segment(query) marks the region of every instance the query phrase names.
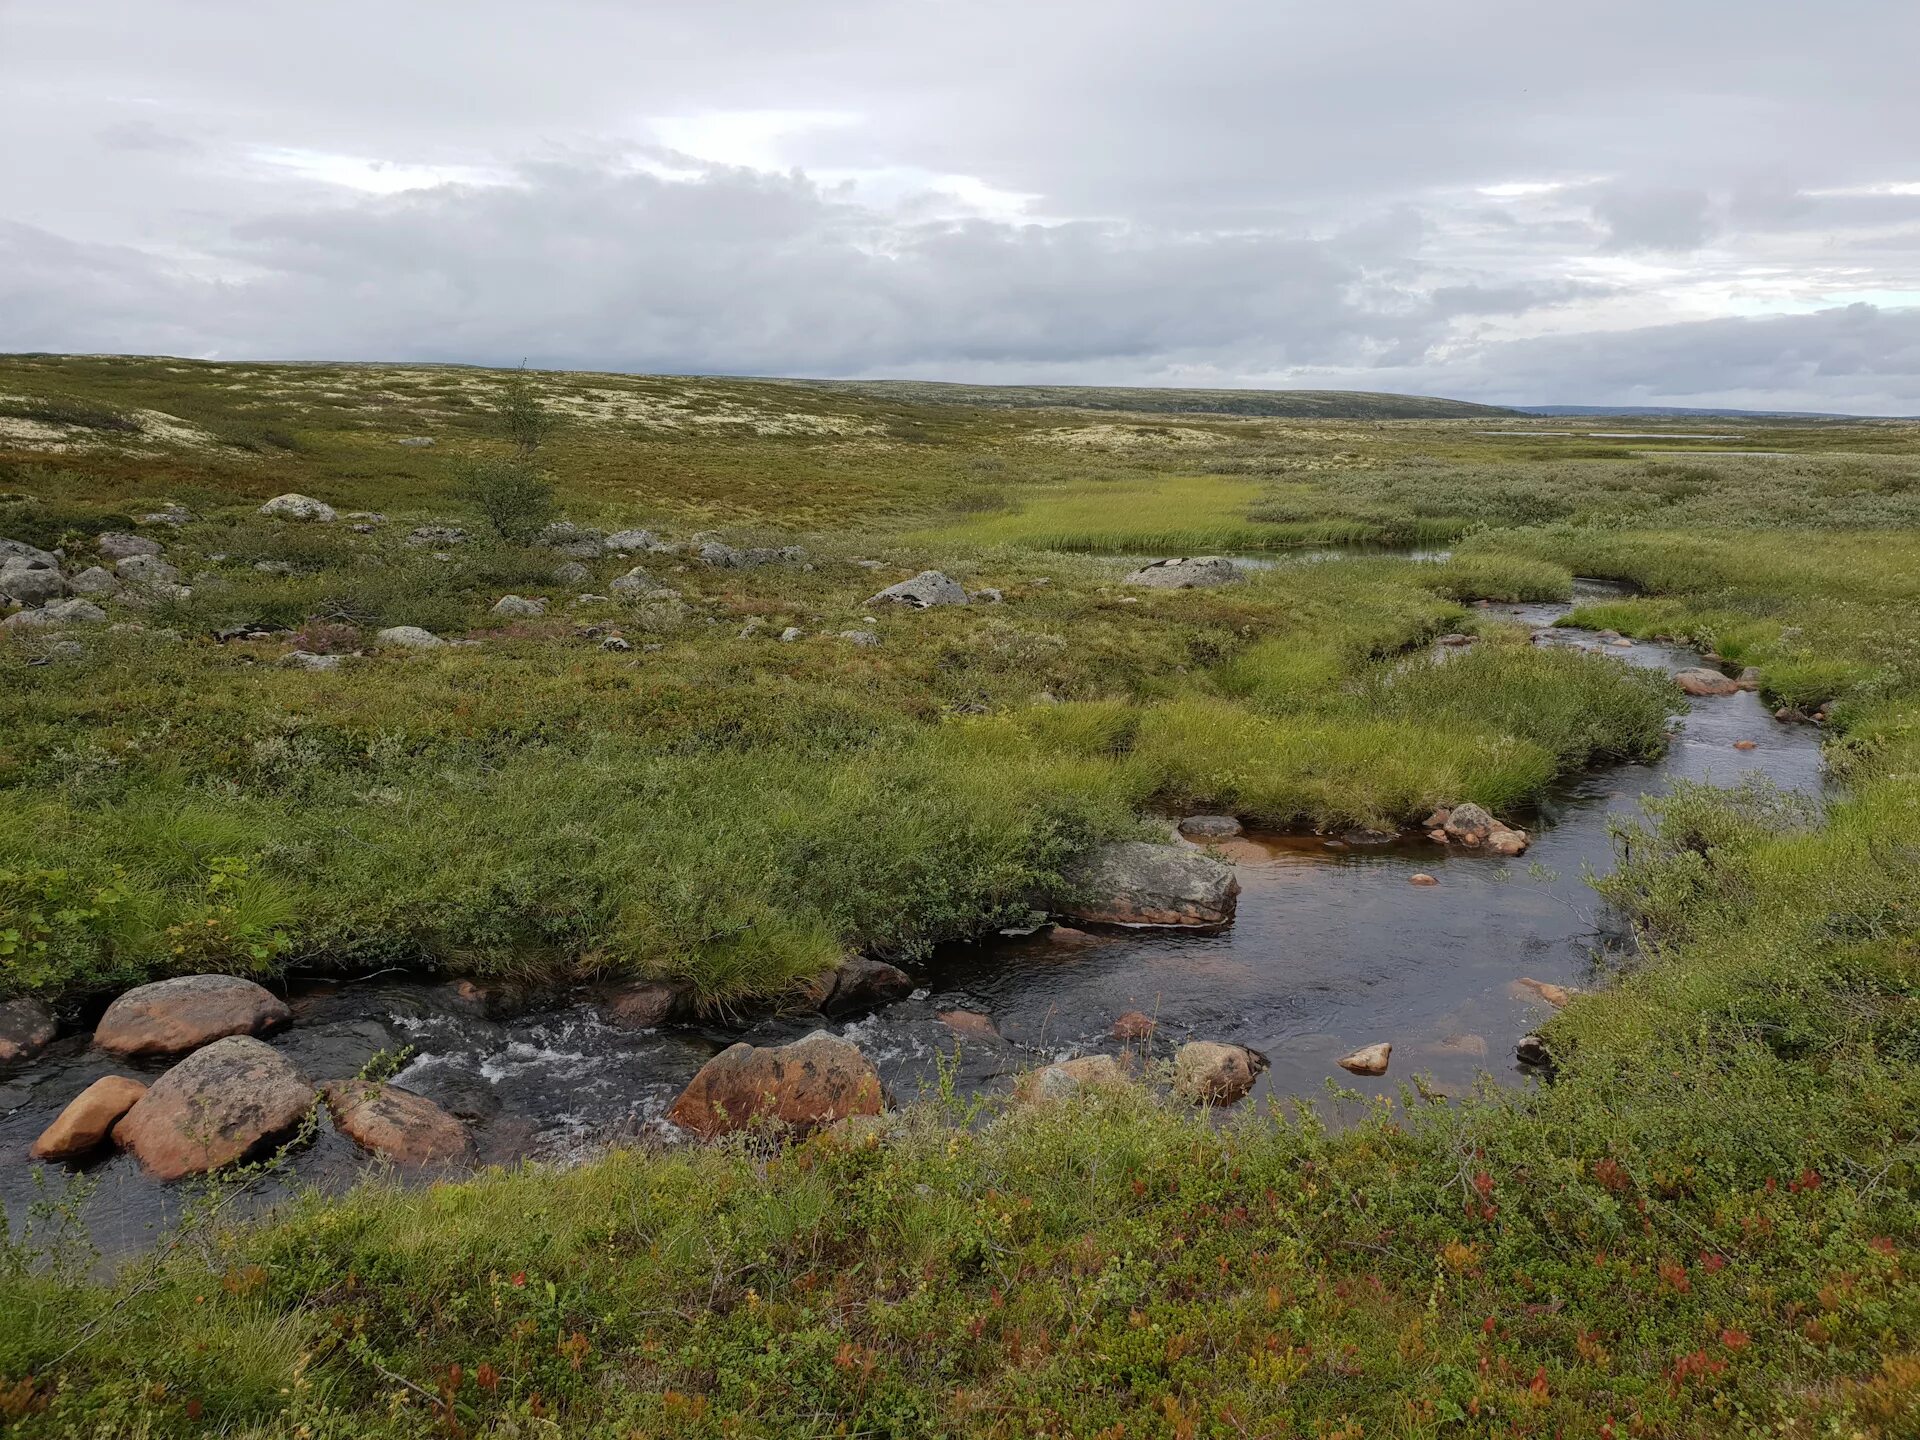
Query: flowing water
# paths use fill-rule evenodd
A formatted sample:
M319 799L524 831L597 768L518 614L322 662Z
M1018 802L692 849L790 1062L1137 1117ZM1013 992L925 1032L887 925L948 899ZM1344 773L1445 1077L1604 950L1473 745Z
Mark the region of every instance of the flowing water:
M1418 1073L1441 1091L1460 1094L1484 1073L1505 1084L1524 1079L1512 1056L1515 1040L1551 1012L1524 979L1583 989L1606 983L1616 931L1584 877L1611 864L1610 819L1683 778L1729 786L1756 772L1783 788L1819 795L1823 782L1817 729L1776 722L1753 693L1695 700L1659 762L1594 770L1564 783L1527 822L1536 843L1518 859L1463 853L1414 834L1383 843L1356 843L1314 835L1251 833L1211 847L1237 866L1242 890L1236 923L1214 935L1125 930L1074 937L1049 932L948 948L916 973L923 986L911 998L864 1017L828 1025L868 1053L898 1101L933 1085L944 1062L962 1093L1005 1089L1020 1070L1068 1055L1120 1048L1109 1036L1115 1017L1134 1008L1158 1017L1160 1053L1189 1038L1235 1041L1265 1052L1272 1064L1254 1095L1319 1096L1330 1079L1362 1092L1391 1093ZM750 1026L631 1031L613 1025L585 992L508 1014L492 1013L457 987L395 972L354 981L299 980L289 990L295 1024L272 1041L316 1080L351 1075L377 1053L413 1050L395 1083L427 1095L471 1122L483 1161L575 1161L609 1144L664 1133L663 1111L705 1059L735 1040L777 1044L823 1024L819 1017L768 1018ZM83 1033L66 1036L28 1070L0 1080L0 1197L15 1231L36 1205L61 1195L74 1176L24 1158L32 1139L84 1085L103 1074L142 1072L100 1056ZM150 1245L195 1191L147 1182L128 1156L108 1155L81 1174L74 1206L102 1251L121 1255ZM299 1187L342 1188L374 1164L322 1120L316 1140L242 1198L239 1208L257 1212ZM1699 662L1693 651L1651 643L1616 649L1588 632L1559 628L1541 642L1599 649L1622 662L1673 671ZM1338 1069L1339 1057L1376 1040L1394 1044L1389 1074L1366 1080ZM989 1014L1004 1040L962 1043L937 1015L955 1007ZM1568 610L1565 604L1488 606L1486 613L1545 628ZM1618 594L1618 587L1580 581L1575 601ZM1409 883L1416 871L1436 877L1433 887Z

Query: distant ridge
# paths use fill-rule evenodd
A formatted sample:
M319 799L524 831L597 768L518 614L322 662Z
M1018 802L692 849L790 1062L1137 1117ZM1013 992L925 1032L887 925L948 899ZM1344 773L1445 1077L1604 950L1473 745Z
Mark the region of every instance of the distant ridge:
M791 379L778 382L834 390L904 403L1017 409L1056 408L1150 414L1182 414L1285 418L1376 419L1433 419L1511 417L1517 412L1510 408L1432 397L1356 391L1201 389L1040 385L979 385L944 382Z
M1574 417L1597 416L1751 419L1812 419L1835 420L1902 418L1909 417L1867 416L1837 412L1817 412L1700 407L1580 405L1517 405L1509 408L1519 413L1547 417Z

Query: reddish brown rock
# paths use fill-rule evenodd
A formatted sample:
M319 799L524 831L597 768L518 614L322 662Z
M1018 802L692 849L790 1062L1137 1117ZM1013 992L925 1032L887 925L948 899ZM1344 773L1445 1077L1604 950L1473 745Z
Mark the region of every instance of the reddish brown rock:
M1497 822L1482 806L1469 802L1450 809L1442 828L1450 840L1469 846L1478 846L1497 828Z
M1422 887L1435 886L1440 882L1433 875L1423 872L1417 872L1409 877L1409 884Z
M106 1076L87 1086L34 1142L29 1153L36 1159L59 1162L82 1157L105 1145L115 1125L147 1092L147 1086L136 1080L120 1076Z
M55 1037L58 1027L50 1013L36 1001L23 998L0 1003L0 1070L23 1064L38 1056Z
M1530 844L1530 839L1525 831L1496 823L1483 842L1486 849L1491 853L1504 856L1516 856L1524 852Z
M1374 1076L1386 1073L1392 1048L1391 1043L1383 1042L1363 1047L1340 1059L1337 1063L1343 1068L1353 1073Z
M428 1099L390 1084L355 1079L328 1082L321 1088L336 1128L364 1149L404 1166L471 1164L474 1152L468 1131L461 1122Z
M264 1034L289 1022L289 1007L261 986L239 977L209 974L178 977L133 988L120 996L108 1008L95 1030L95 1044L110 1053L125 1057L171 1055L186 1052L228 1036Z
M835 1015L874 1009L903 999L913 991L913 982L905 972L885 962L855 955L802 989L802 1002L824 1014Z
M1065 945L1075 945L1090 942L1093 938L1087 932L1074 927L1056 924L1046 930L1044 937L1049 943Z
M1750 739L1742 739L1733 742L1733 748L1742 751L1750 751L1757 748L1757 742Z
M1523 977L1513 982L1509 992L1517 999L1536 997L1557 1008L1563 1007L1580 992L1551 982L1545 982L1529 977Z
M603 997L603 1006L609 1018L622 1027L641 1030L656 1028L684 1016L691 1009L690 998L682 988L662 982L644 982L614 988Z
M887 1101L877 1072L855 1045L818 1031L795 1043L774 1047L757 1047L737 1042L705 1064L669 1110L669 1120L707 1140L763 1120L800 1133L809 1133L848 1116L879 1114Z
M1065 1098L1086 1091L1131 1088L1132 1082L1114 1057L1107 1055L1085 1056L1047 1066L1023 1076L1016 1087L1015 1099L1022 1104L1037 1104Z
M1269 1068L1268 1057L1247 1047L1224 1043L1195 1041L1182 1046L1174 1057L1173 1093L1197 1104L1229 1105L1244 1097L1253 1087L1259 1075Z
M963 1009L940 1011L936 1018L956 1034L964 1038L986 1043L999 1043L1002 1038L992 1019L985 1014Z
M1123 842L1103 847L1073 866L1065 876L1070 897L1061 907L1062 913L1076 920L1137 927L1216 927L1233 919L1239 886L1231 868L1208 855L1190 849L1142 842Z
M199 1049L167 1070L111 1131L116 1143L133 1152L149 1175L165 1181L202 1173L257 1155L298 1129L313 1103L315 1091L287 1059L262 1042L248 1036L229 1036Z
M1111 1030L1112 1037L1124 1042L1149 1041L1157 1029L1157 1020L1143 1012L1135 1010L1126 1012L1116 1019Z
M1738 683L1715 670L1696 667L1677 672L1672 678L1683 692L1691 696L1702 697L1733 695L1739 688Z

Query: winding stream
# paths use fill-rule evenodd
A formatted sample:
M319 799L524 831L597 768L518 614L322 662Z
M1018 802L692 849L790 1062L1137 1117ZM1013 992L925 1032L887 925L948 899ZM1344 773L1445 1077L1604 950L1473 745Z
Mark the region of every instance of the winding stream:
M1005 1088L1018 1071L1068 1055L1120 1048L1108 1037L1115 1016L1137 1008L1159 1017L1161 1051L1190 1038L1235 1041L1266 1052L1273 1064L1252 1097L1322 1094L1328 1080L1365 1092L1392 1093L1418 1073L1443 1092L1462 1093L1482 1074L1518 1084L1513 1042L1551 1012L1521 978L1580 988L1604 984L1610 927L1584 875L1611 863L1608 819L1682 778L1729 785L1756 771L1780 787L1818 795L1823 784L1817 728L1775 721L1753 693L1695 700L1666 755L1653 765L1619 765L1575 777L1550 796L1530 825L1535 844L1515 860L1451 851L1418 835L1362 846L1299 834L1249 834L1211 847L1237 864L1242 887L1236 924L1215 936L1123 931L1068 940L1044 934L948 948L922 970L914 997L865 1017L831 1025L871 1056L897 1100L912 1099L958 1051L955 1080L962 1093ZM470 1121L483 1161L576 1161L609 1144L660 1133L660 1115L704 1060L737 1039L776 1044L820 1026L818 1017L769 1018L740 1031L706 1027L636 1032L613 1026L589 997L499 1016L454 986L393 973L357 981L296 981L289 995L295 1025L271 1041L316 1080L350 1075L375 1054L411 1046L414 1055L395 1079ZM64 1192L69 1172L25 1160L26 1147L80 1089L102 1074L140 1071L94 1052L84 1032L62 1038L28 1070L0 1080L0 1200L15 1231L35 1206ZM194 1191L147 1182L129 1156L110 1154L83 1172L77 1206L94 1244L111 1257L148 1246ZM242 1201L257 1212L301 1186L341 1189L375 1163L323 1122L314 1143ZM1338 1070L1336 1060L1362 1044L1392 1041L1391 1072L1370 1080ZM1670 672L1699 662L1691 650L1643 642L1607 655ZM1004 1042L962 1042L936 1016L957 1007L990 1014ZM1486 613L1545 628L1571 608L1563 604L1492 605ZM1562 628L1543 643L1601 647L1592 633ZM1576 585L1576 601L1622 593L1586 580ZM1421 870L1438 885L1408 883Z

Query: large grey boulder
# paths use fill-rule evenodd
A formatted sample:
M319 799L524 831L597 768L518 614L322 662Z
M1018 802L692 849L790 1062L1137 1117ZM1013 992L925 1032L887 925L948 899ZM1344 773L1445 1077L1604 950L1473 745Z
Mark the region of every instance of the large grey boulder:
M1244 574L1231 560L1217 556L1178 558L1155 561L1128 575L1124 583L1139 587L1173 589L1210 587L1234 582L1244 578Z
M114 569L123 580L138 584L156 586L178 584L181 578L179 569L155 554L141 553L119 560Z
M1227 924L1235 914L1239 884L1231 867L1195 850L1146 842L1121 842L1101 847L1066 871L1067 898L1055 908L1060 914L1079 921L1139 927L1212 927Z
M24 610L0 622L0 626L13 631L43 628L67 624L90 624L105 623L107 614L97 606L77 596L65 599L52 601L36 609Z
M656 582L643 567L635 566L629 571L613 580L609 588L612 594L625 597L636 597L646 595L659 588Z
M609 553L626 554L652 551L656 544L656 539L652 532L642 529L625 529L606 536L601 543L603 549Z
M143 1169L155 1179L172 1180L213 1170L258 1154L296 1130L313 1106L317 1093L287 1058L252 1036L233 1035L205 1046L166 1071L112 1129L113 1140L136 1155Z
M447 642L430 632L416 626L395 626L379 630L374 637L377 644L410 649L429 649L444 646Z
M78 573L68 581L68 586L74 593L89 596L111 595L120 588L120 583L111 572L100 566L92 566Z
M337 514L333 507L311 497L295 493L288 493L273 498L260 507L258 513L265 517L302 522L330 523L336 520Z
M539 599L532 599L510 594L504 596L491 607L490 614L502 618L535 618L546 614L546 601Z
M964 605L968 603L967 593L960 584L938 571L927 570L908 580L892 585L872 596L865 602L870 605L896 604L915 609L923 609L943 605Z
M0 595L24 605L37 605L66 595L68 588L67 582L57 569L38 566L19 559L13 559L0 566Z
M98 536L94 545L100 555L110 560L122 560L138 555L160 555L163 548L160 543L150 538L121 532L107 532Z
M38 568L58 569L59 558L52 553L16 540L0 538L0 566L14 560L23 560Z

